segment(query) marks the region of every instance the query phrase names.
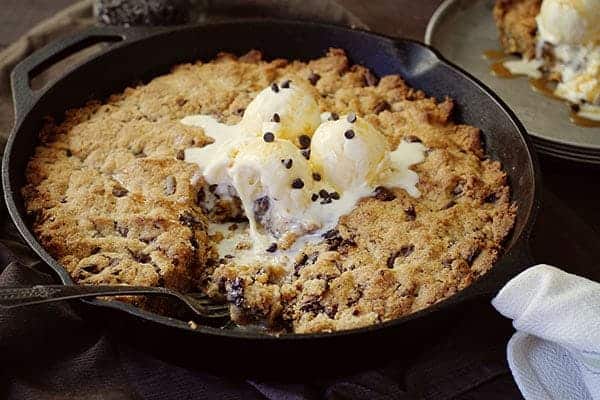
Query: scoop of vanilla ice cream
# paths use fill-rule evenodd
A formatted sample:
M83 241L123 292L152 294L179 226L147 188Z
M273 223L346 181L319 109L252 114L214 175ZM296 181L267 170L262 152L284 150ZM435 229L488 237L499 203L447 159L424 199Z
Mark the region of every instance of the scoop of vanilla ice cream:
M296 138L301 135L311 135L321 122L319 107L311 91L312 88L301 83L289 82L289 84L275 84L262 90L247 107L239 125L241 129L255 135L261 136L266 132L273 132L277 138L290 140L296 143Z
M576 46L560 45L555 48L555 56L559 60L561 79L556 88L555 94L572 102L576 103L583 101L593 105L600 105L600 46Z
M392 152L385 136L367 121L354 115L323 122L312 88L292 83L267 88L259 93L246 109L243 119L236 125L225 125L208 115L192 115L180 120L184 124L201 128L215 141L201 148L189 148L185 150L185 161L197 163L207 184L216 185L214 194L239 198L249 223L254 250L263 251L271 247L275 238L289 246L289 239L300 248L308 242L321 240L321 233L334 228L341 216L351 212L361 198L371 195L378 185L403 188L412 196L418 196L418 175L408 168L424 159L425 148L421 143L403 143ZM302 135L313 137L309 144L304 140L301 147L298 138ZM275 134L265 136L266 131Z
M539 36L544 41L555 45L564 44L583 44L600 41L600 1L596 0L543 0L541 7L540 12L536 18Z
M341 190L364 184L369 185L375 180L380 169L385 161L389 146L385 137L367 121L358 117L354 123L349 122L345 116L337 120L325 122L316 130L312 139L311 152L311 161L315 170L319 171L334 185Z
M307 211L311 206L311 196L313 183L310 166L297 147L287 140L278 140L268 143L260 138L252 138L239 145L235 153L231 154L228 171L229 183L235 188L247 214L248 219L255 229L259 229L257 222L276 238L287 232L302 234L318 228L318 224ZM300 182L302 187L297 187Z

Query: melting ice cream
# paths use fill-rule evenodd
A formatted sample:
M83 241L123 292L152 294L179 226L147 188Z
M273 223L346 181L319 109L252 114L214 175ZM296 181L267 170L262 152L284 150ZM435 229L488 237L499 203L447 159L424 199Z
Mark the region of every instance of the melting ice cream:
M559 78L554 94L581 106L581 112L586 118L600 120L600 0L543 0L540 11L536 19L538 31L536 59L530 60L525 59L507 61L503 64L513 73L528 75L534 78L541 78L540 68L547 63L544 60L548 53L551 55L550 74Z
M408 167L423 161L426 148L420 143L401 142L397 149L392 149L384 135L366 120L352 113L340 117L330 113L328 120L321 122L321 115L311 87L288 81L278 84L274 84L260 92L247 108L241 121L235 125L225 125L206 115L185 116L181 123L203 128L206 135L214 139L213 143L201 148L190 148L185 151L185 161L198 164L206 181L216 187L216 193L239 197L249 222L249 236L253 244L253 253L277 252L277 242L285 238L297 247L319 238L321 234L335 227L340 217L350 212L361 198L372 195L377 186L402 188L412 196L420 196L417 186L419 176Z

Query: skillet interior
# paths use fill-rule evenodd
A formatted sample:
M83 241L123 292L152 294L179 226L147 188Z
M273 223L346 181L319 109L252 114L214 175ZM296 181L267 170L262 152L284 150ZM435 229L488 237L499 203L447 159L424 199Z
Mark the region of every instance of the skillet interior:
M518 205L515 228L506 242L504 254L489 273L468 288L428 309L390 322L365 328L328 334L287 335L277 338L244 330L226 331L202 327L192 332L184 322L144 312L119 302L89 302L93 309L114 323L117 319L134 333L151 329L153 334L144 333L143 341L164 347L163 338L176 338L177 347L189 353L189 346L198 336L202 336L205 344L213 343L243 352L251 351L241 343L253 338L253 352L260 354L285 351L303 358L321 348L342 350L367 336L370 342L385 343L374 339L402 335L412 336L430 327L440 310L480 295L492 294L511 277L527 266L527 239L537 206L540 185L537 179L537 163L521 125L501 101L474 79L443 60L434 51L414 41L392 39L365 32L321 24L263 20L177 28L157 31L96 28L90 34L109 37L121 36L126 39L76 68L38 93L25 92L18 83L28 71L18 68L13 76L13 87L21 89L16 98L17 122L8 142L3 162L3 183L9 212L21 233L34 250L51 266L64 284L73 284L69 276L39 244L28 229L19 188L23 186L25 166L33 151L43 116L50 115L60 118L65 110L80 105L89 99L103 98L122 89L132 81L145 81L167 71L174 64L200 59L208 60L221 50L240 54L254 48L262 49L266 58L280 57L305 60L322 56L329 47L344 48L352 62L365 65L379 75L398 73L412 86L439 98L449 95L456 101L455 121L481 127L485 138L486 152L491 158L500 160L509 177L513 199ZM114 307L126 312L115 313ZM137 334L136 342L142 341Z

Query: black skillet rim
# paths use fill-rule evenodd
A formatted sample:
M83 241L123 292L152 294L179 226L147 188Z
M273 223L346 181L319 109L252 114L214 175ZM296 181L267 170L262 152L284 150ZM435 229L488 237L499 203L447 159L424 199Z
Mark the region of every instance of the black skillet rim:
M144 28L140 30L142 34L115 45L115 49L136 42L147 40L176 31L187 30L213 26L228 26L244 24L275 24L301 27L307 25L323 29L343 31L348 34L358 33L380 41L412 43L431 52L436 61L455 71L462 78L474 85L494 102L499 111L503 111L520 134L531 160L535 187L530 205L523 228L513 247L516 252L519 247L526 247L539 209L541 196L541 177L538 160L531 141L524 127L510 108L492 91L472 75L447 60L434 48L415 39L396 38L359 29L324 23L279 19L246 19L242 20L152 29ZM225 337L234 339L271 340L295 340L330 339L343 336L364 334L400 326L404 323L441 310L458 302L470 288L477 285L477 281L468 287L441 301L424 309L392 320L354 329L324 333L309 333L305 334L289 333L278 335L239 330L227 330L200 325L196 329L192 329L187 322L149 312L119 301L81 300L87 304L98 307L115 309L144 320L191 333ZM18 211L10 184L8 162L19 126L15 124L7 141L2 164L2 183L8 211L19 232L27 243L54 271L65 286L74 284L69 274L39 243ZM64 77L87 63L112 51L110 49L99 53L66 71ZM63 76L45 86L38 96L38 100L55 84L63 78ZM107 33L115 33L115 27L107 28ZM103 28L90 28L101 34ZM505 252L492 268L505 256ZM26 114L20 118L25 119Z

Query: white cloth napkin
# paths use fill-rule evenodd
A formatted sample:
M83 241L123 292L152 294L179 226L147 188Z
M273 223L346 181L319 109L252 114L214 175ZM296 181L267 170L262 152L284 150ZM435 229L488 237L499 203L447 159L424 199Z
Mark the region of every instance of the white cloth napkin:
M493 306L503 315L513 320L513 325L517 331L510 340L507 347L508 362L514 378L524 397L528 400L600 400L600 284L547 265L537 265L526 270L507 283L492 301Z

